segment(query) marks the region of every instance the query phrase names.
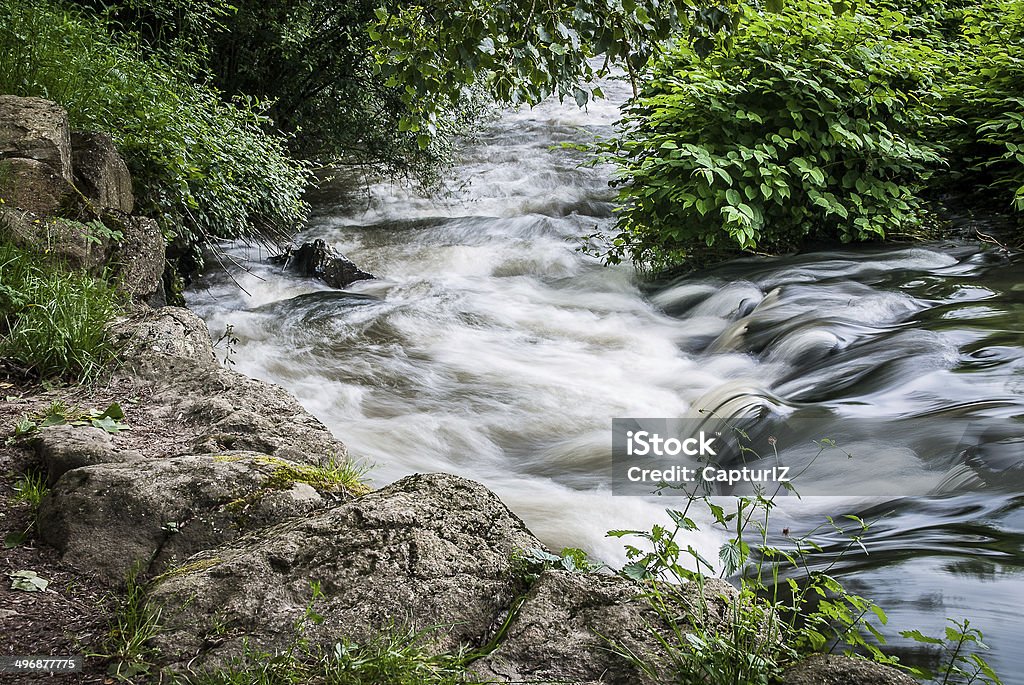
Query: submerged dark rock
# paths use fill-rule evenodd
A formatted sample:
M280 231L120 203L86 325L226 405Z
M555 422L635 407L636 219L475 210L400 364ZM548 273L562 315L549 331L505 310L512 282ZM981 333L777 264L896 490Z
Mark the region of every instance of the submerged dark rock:
M317 278L332 287L342 289L358 281L375 279L375 276L362 270L353 262L337 252L323 240L319 239L310 242L305 242L298 247L289 249L284 253L271 258L272 263L283 264L285 269L302 276Z

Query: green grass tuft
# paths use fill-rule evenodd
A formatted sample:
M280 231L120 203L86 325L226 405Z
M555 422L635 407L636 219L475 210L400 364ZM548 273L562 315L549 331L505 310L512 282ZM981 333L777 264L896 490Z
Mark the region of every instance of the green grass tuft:
M40 260L39 256L0 239L0 357L5 357L43 377L62 377L83 381L92 377L113 359L115 351L106 332L107 324L122 311L122 298L109 283L82 272L67 272L57 265Z
M300 464L292 464L267 456L266 463L277 467L266 484L267 489L288 489L295 483L305 483L320 491L338 491L345 490L357 496L370 492L365 476L369 467L346 459L333 458L326 466L315 466Z
M277 654L248 649L242 658L221 669L187 676L178 681L182 685L297 685L311 683L327 685L455 685L481 682L471 673L467 672L462 658L458 655L435 654L430 650L426 633L407 630L390 630L362 643L342 639L329 651L323 652L307 647Z
M124 595L120 600L111 620L110 629L102 645L103 653L91 655L102 657L110 661L109 674L123 681L136 682L130 679L150 672L157 653L148 643L163 631L160 608L152 603L148 597L146 585L139 578L140 568L137 564L127 575Z
M13 484L14 494L10 500L16 504L24 504L30 507L33 511L37 511L43 499L49 492L46 482L46 477L43 472L32 470L21 475Z

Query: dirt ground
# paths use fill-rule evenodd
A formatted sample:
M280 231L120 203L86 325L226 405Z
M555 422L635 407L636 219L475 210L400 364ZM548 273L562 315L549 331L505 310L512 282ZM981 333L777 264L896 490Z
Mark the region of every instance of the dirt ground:
M123 380L91 387L43 387L38 384L0 373L0 542L10 535L28 531L23 543L0 549L0 655L65 657L85 654L85 666L79 674L34 675L22 673L0 673L0 684L52 683L58 685L88 685L124 682L107 676L108 660L100 656L117 600L114 592L95 583L62 563L55 552L35 540L34 513L28 505L15 501L15 484L23 472L40 468L35 453L25 441L13 441L14 427L20 418L43 415L54 401L85 410L102 410L115 401L122 405L130 429L113 437L117 447L136 450L149 457L174 452L195 438L185 426L149 410L146 400L151 387ZM12 591L9 573L30 569L50 582L45 592Z

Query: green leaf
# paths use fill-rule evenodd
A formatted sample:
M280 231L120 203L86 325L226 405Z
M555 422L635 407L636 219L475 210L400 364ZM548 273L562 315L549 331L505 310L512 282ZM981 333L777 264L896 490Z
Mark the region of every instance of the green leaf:
M645 579L648 575L647 566L644 562L633 562L623 566L621 573L628 578L637 581Z
M122 421L125 417L124 413L121 407L118 403L114 402L109 405L98 418L103 418L107 417L117 421Z
M915 629L916 630L911 630L901 631L900 634L902 637L910 639L920 643L941 645L945 642L941 639L927 636Z
M102 429L111 434L116 434L122 431L130 430L130 427L110 417L102 417L104 418L92 419L90 422L92 426Z
M49 581L39 576L36 572L29 570L21 570L7 574L12 581L10 589L28 592L45 592L49 584Z
M11 532L6 535L4 541L4 549L10 549L19 546L24 543L27 538L27 534L25 532L14 531L16 532Z

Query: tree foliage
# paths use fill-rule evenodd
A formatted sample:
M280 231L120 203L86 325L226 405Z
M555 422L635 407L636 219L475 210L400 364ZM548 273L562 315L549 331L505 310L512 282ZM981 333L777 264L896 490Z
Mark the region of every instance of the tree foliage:
M1024 214L1024 4L1018 0L983 0L968 5L957 12L957 41L947 58L951 74L945 93L946 128L940 133L949 139L954 149L953 159L960 164L958 180L975 188L989 190L997 202Z
M489 0L429 0L414 4L391 2L376 10L376 22L370 29L377 69L389 87L396 87L409 112L400 125L419 134L423 146L437 133L439 114L456 106L466 86L479 85L496 101L503 104L535 104L553 95L574 100L581 106L603 93L591 82L618 65L631 75L635 88L642 71L664 42L685 27L693 27L694 37L703 40L732 24L736 16L728 2L717 3L698 0L577 0L568 3L551 0L516 0L495 3Z
M831 3L815 0L790 1L779 14L748 10L737 33L702 59L689 45L679 45L656 65L640 93L626 108L619 136L603 145L604 158L617 164L620 195L619 231L606 257L614 262L626 257L659 268L685 259L697 247L784 249L798 245L809 236L857 240L914 230L923 220L923 207L917 193L940 160L941 147L924 139L919 131L938 122L933 112L938 71L932 46L911 36L911 25L901 13L886 9L836 13Z

